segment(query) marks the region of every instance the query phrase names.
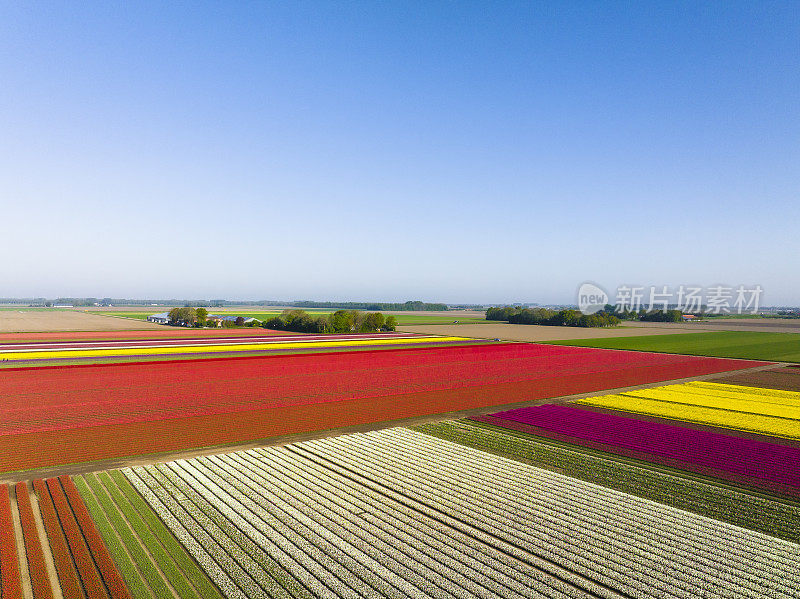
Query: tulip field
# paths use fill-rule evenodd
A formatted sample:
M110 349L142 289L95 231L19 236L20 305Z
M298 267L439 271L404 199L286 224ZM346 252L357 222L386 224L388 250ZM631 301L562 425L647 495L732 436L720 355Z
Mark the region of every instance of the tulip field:
M800 437L796 433L800 392L680 380L772 367L767 362L400 334L138 337L127 331L124 336L0 340L0 355L12 365L0 370L0 477L0 547L0 599L244 599L268 597L608 597L800 597Z
M705 382L694 382L685 384L589 398L578 402L586 405L697 423L773 436L800 439L800 392L742 387Z
M473 345L437 346L345 352L308 353L166 361L3 369L0 379L0 472L236 443L281 436L530 401L742 369L761 364L745 361L527 344L486 343Z
M791 543L405 429L388 430L126 469L122 472L226 597L566 597L800 597L800 546Z
M458 344L480 344L486 341L450 336L432 336L397 333L390 333L335 335L280 335L256 333L252 336L200 336L193 338L161 338L139 339L48 341L0 343L0 358L3 367L26 366L41 366L158 359L184 359L224 355L231 356L261 355L282 353L315 352L405 347L421 347Z
M6 485L0 485L0 596L4 599L20 599L24 598L23 581L29 579L31 592L36 599L50 599L56 596L119 599L130 599L128 588L72 479L66 476L55 478L33 480L33 494L26 483L20 482L12 489ZM19 525L19 535L15 538L15 520Z

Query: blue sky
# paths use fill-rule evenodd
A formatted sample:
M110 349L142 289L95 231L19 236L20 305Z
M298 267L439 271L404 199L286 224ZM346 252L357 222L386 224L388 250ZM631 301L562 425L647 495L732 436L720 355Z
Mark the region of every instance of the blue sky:
M0 296L223 297L227 298L573 302L576 286L588 279L604 285L762 284L766 304L800 304L800 3L297 2L293 3L3 2L0 7Z

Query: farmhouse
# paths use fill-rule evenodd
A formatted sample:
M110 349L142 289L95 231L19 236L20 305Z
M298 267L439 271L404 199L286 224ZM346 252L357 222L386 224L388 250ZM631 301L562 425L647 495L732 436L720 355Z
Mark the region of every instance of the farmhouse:
M161 324L167 324L169 319L167 311L162 313L155 314L148 316L146 320L149 322Z

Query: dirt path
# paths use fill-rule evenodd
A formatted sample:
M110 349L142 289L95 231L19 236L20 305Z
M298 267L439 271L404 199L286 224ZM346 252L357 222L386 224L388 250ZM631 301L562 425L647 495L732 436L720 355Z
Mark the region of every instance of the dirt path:
M16 547L19 565L21 583L24 599L34 599L32 584L28 567L27 552L25 547L23 531L17 501L16 490L13 486L9 488L13 527L13 531L16 541Z
M512 409L547 404L566 403L593 396L618 393L698 380L715 380L729 376L730 371L708 375L663 381L640 385L538 400L477 408L346 427L259 439L243 443L227 445L219 445L167 453L143 455L58 466L48 468L4 473L0 473L0 483L12 483L38 478L47 478L65 474L71 475L84 474L119 468L139 466L209 455L222 454L269 446L278 446L303 441L402 426L409 426L445 420L451 420L494 413ZM738 372L751 373L784 367L784 365L769 364L751 368Z
M27 485L38 536L42 549L52 592L53 592L53 599L63 599L63 596L56 571L55 564L44 525L38 501L36 494L29 485Z

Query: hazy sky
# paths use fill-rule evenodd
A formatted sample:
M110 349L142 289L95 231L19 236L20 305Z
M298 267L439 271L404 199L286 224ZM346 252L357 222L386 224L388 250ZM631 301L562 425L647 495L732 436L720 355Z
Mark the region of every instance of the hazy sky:
M223 297L227 298L573 302L576 286L588 279L613 289L620 284L762 284L767 305L800 303L800 3L392 2L190 2L0 2L0 296Z

